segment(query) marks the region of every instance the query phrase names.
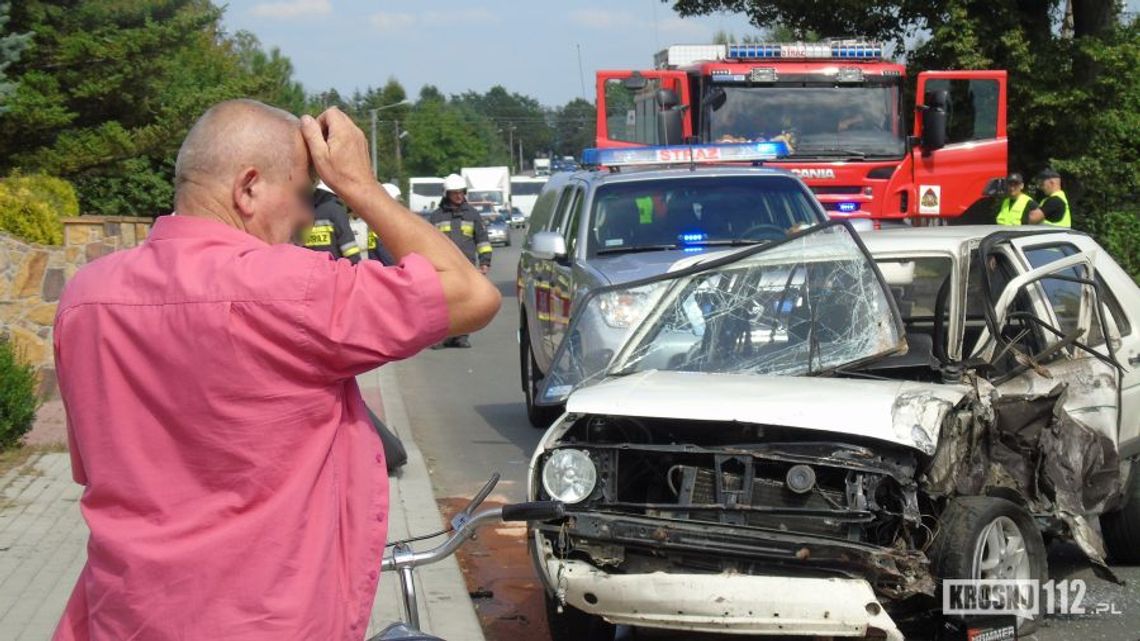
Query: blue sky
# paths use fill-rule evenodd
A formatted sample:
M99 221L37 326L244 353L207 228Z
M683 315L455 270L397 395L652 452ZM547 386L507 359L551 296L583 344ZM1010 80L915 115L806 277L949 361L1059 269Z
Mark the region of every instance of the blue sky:
M298 78L310 92L334 87L343 94L397 77L413 97L423 84L435 84L446 94L485 90L496 84L534 97L547 106L560 105L582 94L576 47L580 43L588 99L593 99L593 73L600 68L652 68L653 53L671 43L709 43L714 33L722 28L738 35L754 32L743 15L723 15L683 20L658 0L569 0L555 3L547 0L431 1L397 0L229 0L224 22L228 31L251 30L264 44L278 47L294 62Z
M436 84L446 95L471 90L482 92L496 84L534 97L547 106L557 106L582 95L576 46L580 44L587 98L593 100L593 73L600 68L651 68L654 52L670 44L709 43L717 30L723 29L739 36L756 32L741 13L682 19L660 0L496 0L438 1L394 0L229 0L224 22L229 31L250 30L265 44L278 47L294 62L298 78L311 93L332 87L347 95L357 88L380 85L394 75L414 98L423 84ZM1140 0L1127 0L1129 11L1140 10Z

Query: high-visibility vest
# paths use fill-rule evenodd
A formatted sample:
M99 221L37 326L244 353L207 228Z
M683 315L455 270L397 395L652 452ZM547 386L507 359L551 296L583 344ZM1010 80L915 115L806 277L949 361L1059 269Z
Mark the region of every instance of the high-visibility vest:
M1024 211L1031 199L1029 196L1023 193L1013 199L1006 197L1003 201L1001 208L996 219L997 224L1001 225L1014 226L1021 225Z
M1062 218L1059 222L1054 222L1047 220L1042 221L1046 224L1067 228L1071 228L1071 212L1067 197L1062 190L1059 190L1048 196L1042 201L1042 208L1045 201L1046 201L1050 198L1057 198L1061 200L1064 205L1064 214Z

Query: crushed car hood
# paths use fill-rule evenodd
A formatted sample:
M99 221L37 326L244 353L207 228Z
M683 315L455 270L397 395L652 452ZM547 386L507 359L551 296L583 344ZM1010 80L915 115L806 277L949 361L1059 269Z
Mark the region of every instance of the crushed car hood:
M621 377L612 377L599 384L576 391L568 398L567 411L573 414L613 415L705 421L726 421L784 426L866 437L910 447L929 455L934 453L942 423L946 416L969 392L966 386L896 381L857 380L836 378L768 376L749 374L715 374L653 370Z

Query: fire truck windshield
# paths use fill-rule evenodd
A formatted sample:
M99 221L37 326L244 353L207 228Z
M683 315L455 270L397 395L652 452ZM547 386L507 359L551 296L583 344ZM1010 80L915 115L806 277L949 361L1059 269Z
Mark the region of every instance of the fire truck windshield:
M758 86L718 85L710 90L718 94L723 89L723 97L706 94L702 125L710 142L743 142L780 139L788 142L794 158L825 157L901 157L905 149L905 130L899 114L899 84L842 86L817 86L798 84Z

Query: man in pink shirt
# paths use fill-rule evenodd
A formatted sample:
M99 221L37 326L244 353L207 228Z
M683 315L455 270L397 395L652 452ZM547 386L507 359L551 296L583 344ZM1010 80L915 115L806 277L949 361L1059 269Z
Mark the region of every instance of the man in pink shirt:
M85 486L80 508L90 528L88 559L53 638L60 640L362 640L374 596L386 533L387 477L380 445L353 377L388 362L409 357L450 335L465 334L485 326L499 309L499 293L443 235L389 197L371 174L364 134L339 110L300 119L253 101L229 101L208 110L187 135L176 162L176 215L159 218L145 244L95 261L70 280L60 303L54 336L60 389L67 409L74 479ZM382 238L400 264L388 268L373 260L354 265L288 243L311 220L312 167Z

